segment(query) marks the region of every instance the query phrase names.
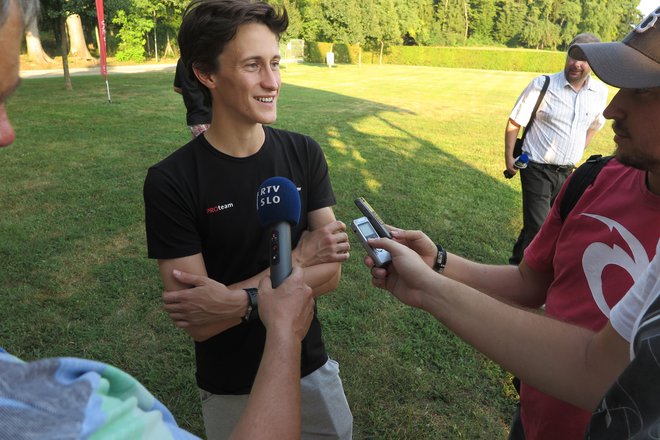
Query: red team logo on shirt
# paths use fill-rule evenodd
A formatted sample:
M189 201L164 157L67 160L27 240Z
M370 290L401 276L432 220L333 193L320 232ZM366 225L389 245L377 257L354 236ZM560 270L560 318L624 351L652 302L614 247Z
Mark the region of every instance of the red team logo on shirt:
M212 214L217 213L224 210L229 209L234 207L233 203L227 203L229 204L218 205L207 208L206 213L208 214Z

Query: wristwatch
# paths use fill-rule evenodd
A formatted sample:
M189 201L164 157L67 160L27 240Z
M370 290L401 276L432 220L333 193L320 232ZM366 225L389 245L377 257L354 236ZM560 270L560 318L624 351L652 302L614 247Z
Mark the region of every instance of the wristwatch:
M438 252L436 258L436 260L433 266L433 270L437 271L435 272L441 273L444 269L446 265L447 259L447 253L443 248L442 246L436 243L435 243Z
M258 298L257 300L258 288L246 288L245 291L247 295L248 299L248 305L246 314L241 318L242 322L248 322L252 321L258 317Z

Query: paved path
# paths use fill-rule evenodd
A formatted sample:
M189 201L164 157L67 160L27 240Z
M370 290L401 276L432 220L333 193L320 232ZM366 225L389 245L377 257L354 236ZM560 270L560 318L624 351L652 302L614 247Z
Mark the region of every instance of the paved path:
M113 74L122 73L138 73L154 71L165 71L174 72L176 68L176 63L160 63L156 64L127 65L121 66L108 66L108 72L109 76ZM63 77L63 70L61 64L57 68L40 70L20 70L20 78L34 78L59 77ZM71 76L91 75L101 75L99 66L92 67L70 68L70 72ZM303 61L299 59L282 60L282 63L297 63Z
M124 66L108 66L108 75L120 73L137 73L153 71L168 71L175 72L176 64L166 63L161 64L148 64ZM32 78L59 77L63 77L63 70L60 64L59 68L42 70L24 70L20 71L20 78ZM91 75L101 75L99 65L92 67L70 68L70 72L71 76Z

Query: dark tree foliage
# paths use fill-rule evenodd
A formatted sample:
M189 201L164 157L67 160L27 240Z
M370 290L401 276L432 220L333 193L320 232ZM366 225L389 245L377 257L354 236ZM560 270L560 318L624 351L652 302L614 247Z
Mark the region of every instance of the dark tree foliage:
M545 49L563 49L578 32L593 32L605 42L620 39L642 18L636 7L639 0L267 0L279 7L287 8L291 24L283 39L301 38L306 40L355 45L378 51L392 45L496 45ZM157 57L163 54L176 52L176 35L182 12L190 0L105 0L106 26L108 30L108 48L111 55L131 57ZM43 12L40 27L52 31L57 48L66 49L66 35L62 35L63 22L70 13L80 14L88 41L95 41L96 13L94 2L90 0L42 0Z
M366 0L289 0L296 8L302 19L300 36L308 40L358 44L382 41L385 45L402 43L412 45L501 45L545 49L564 49L576 34L582 32L593 32L606 42L622 38L642 18L636 8L638 0L399 0L386 1ZM383 26L389 26L388 32L384 32ZM391 14L394 20L386 20Z

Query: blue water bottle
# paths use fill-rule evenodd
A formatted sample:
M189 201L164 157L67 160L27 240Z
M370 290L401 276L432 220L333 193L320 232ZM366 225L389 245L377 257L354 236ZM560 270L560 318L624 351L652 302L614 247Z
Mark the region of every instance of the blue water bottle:
M515 159L514 163L514 167L517 169L523 169L527 167L529 160L527 153L523 153ZM503 173L505 178L509 179L513 177L513 173L512 175L507 169Z

